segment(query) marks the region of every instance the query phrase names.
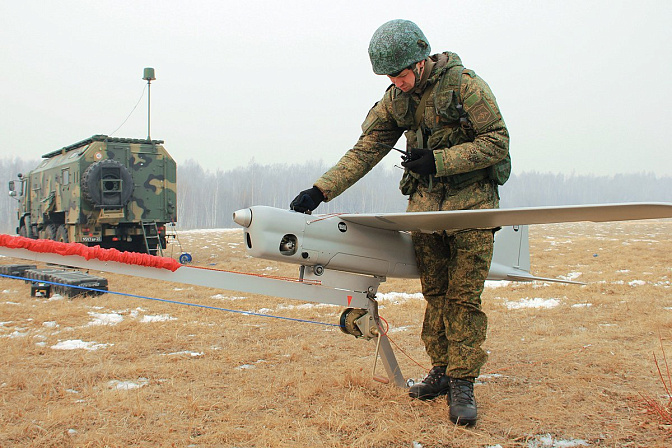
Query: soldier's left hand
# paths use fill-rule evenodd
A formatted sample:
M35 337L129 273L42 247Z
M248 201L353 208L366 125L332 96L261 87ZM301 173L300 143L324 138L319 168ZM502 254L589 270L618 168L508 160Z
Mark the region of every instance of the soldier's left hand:
M433 151L429 149L417 148L412 148L409 160L401 163L401 165L409 170L421 175L429 175L436 174L436 166Z

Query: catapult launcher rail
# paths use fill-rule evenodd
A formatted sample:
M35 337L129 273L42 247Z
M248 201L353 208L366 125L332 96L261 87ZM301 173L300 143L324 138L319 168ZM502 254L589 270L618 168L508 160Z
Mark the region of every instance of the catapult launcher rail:
M388 338L385 334L378 315L378 304L375 297L381 279L376 277L328 270L318 277L310 270L301 269L301 275L298 279L265 276L261 275L179 265L174 259L141 254L133 254L66 243L37 241L28 238L0 235L0 255L24 260L100 271L156 280L216 288L246 293L279 297L346 307L339 324L342 331L360 338L377 340L377 351L388 376L398 387L406 387L406 381L402 375ZM379 381L388 382L387 378L378 378ZM77 249L74 255L73 246Z

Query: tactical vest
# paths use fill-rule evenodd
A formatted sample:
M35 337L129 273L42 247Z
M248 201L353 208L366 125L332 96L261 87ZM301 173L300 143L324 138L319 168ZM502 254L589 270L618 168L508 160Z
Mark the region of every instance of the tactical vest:
M408 148L429 148L450 147L467 142L473 142L477 134L464 108L460 92L462 76L465 73L473 77L475 72L465 69L457 60L448 60L446 55L440 54L435 67L439 71L438 80L426 89L416 107L411 107L411 96L406 94L399 94L392 100L392 112L398 126L408 129L405 133ZM399 187L405 195L413 194L419 182L430 189L438 181L459 189L488 178L498 185L503 185L510 175L511 163L508 153L506 158L490 167L470 172L441 177L431 176L421 176L406 169Z

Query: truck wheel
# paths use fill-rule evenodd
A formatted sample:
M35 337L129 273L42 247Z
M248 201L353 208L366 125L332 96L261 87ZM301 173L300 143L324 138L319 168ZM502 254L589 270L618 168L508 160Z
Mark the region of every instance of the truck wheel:
M45 229L45 238L51 240L56 240L57 234L57 226L54 224L48 224Z
M82 177L81 184L84 195L93 205L103 208L120 208L126 205L129 201L133 192L133 181L132 176L128 169L120 162L112 159L105 159L90 165L85 171Z
M56 241L67 243L69 242L67 227L64 225L60 225L57 230L56 233Z

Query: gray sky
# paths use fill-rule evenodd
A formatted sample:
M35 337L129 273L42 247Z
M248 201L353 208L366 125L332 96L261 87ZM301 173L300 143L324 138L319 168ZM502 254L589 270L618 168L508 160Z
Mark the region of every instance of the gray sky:
M389 81L372 73L367 53L369 39L378 26L390 19L403 18L415 21L428 37L433 52L454 51L492 87L510 131L514 172L532 171L603 175L646 171L662 175L672 175L672 143L665 130L672 127L672 3L668 0L618 1L477 1L465 2L406 0L325 2L317 0L249 1L61 1L0 0L0 157L35 157L96 134L111 134L123 123L144 91L143 67L155 67L157 79L151 86L151 138L163 140L178 164L192 157L206 168L226 170L249 163L301 163L312 159L334 164L356 141L368 109L381 97ZM115 137L147 137L147 93ZM389 166L399 162L396 152L382 162Z

